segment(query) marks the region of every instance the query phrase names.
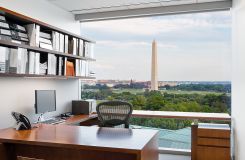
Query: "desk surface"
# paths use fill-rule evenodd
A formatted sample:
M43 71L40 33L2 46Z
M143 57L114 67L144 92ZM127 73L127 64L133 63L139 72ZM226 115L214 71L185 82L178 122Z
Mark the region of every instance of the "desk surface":
M67 125L80 124L78 123L82 122L95 118L99 117L96 115L98 114L92 114L90 115L78 115L72 116L69 118L63 123L60 124L64 124Z
M81 149L85 148L105 150L117 150L121 152L138 152L143 149L146 144L156 135L158 131L154 130L140 129L136 129L112 128L86 127L80 126L56 125L40 124L38 128L35 128L31 130L21 131L17 131L11 128L0 130L0 143L16 143L34 145L62 147Z

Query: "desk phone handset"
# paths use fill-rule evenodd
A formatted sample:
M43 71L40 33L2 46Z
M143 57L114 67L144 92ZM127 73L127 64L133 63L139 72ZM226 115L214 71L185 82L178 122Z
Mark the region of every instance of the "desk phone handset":
M14 118L15 119L17 123L15 128L17 129L15 130L27 130L31 129L31 124L28 118L22 114L15 112L13 112L11 113Z

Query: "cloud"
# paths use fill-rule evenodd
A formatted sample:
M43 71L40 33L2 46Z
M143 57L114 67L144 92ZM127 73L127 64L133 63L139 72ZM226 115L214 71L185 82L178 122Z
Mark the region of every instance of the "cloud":
M155 35L169 32L180 31L188 29L203 28L214 28L212 27L221 28L225 28L230 27L230 19L226 19L228 12L219 12L214 14L208 13L191 14L183 15L167 16L169 17L163 16L156 17L140 18L127 19L117 20L113 20L93 22L84 23L83 28L87 28L105 32L114 33L127 33L137 35Z
M231 29L231 19L230 12L226 12L218 12L191 14L170 16L162 16L143 18L118 20L83 23L81 29L87 36L96 40L96 50L95 54L97 59L95 63L94 70L98 79L124 79L149 80L151 69L151 41L155 38L158 43L159 80L231 80L231 39L230 35Z
M97 62L93 64L92 67L94 69L103 69L101 70L105 69L108 70L112 70L116 68L114 66L107 63L99 62Z
M97 45L105 46L110 47L151 47L152 43L143 41L117 41L105 40L103 41L97 41ZM159 43L158 41L157 45L158 47L163 48L177 48L177 46L173 44L167 44Z

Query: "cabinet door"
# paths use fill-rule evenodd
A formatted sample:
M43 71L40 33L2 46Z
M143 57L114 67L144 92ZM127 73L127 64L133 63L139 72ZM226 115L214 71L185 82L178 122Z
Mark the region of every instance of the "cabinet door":
M199 146L197 148L197 160L230 160L230 148L215 147Z

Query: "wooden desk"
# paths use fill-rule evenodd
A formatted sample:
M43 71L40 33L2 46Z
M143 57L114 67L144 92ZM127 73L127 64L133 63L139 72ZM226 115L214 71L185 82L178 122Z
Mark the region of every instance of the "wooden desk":
M91 127L62 125L52 125L42 124L38 127L31 130L21 131L17 131L12 128L0 130L0 140L1 146L0 153L5 150L6 158L4 159L4 155L1 156L1 160L16 160L16 156L21 156L47 160L81 160L79 159L88 160L158 160L157 131L153 130L142 129L136 130L138 129L108 128Z
M70 125L85 126L97 125L99 123L97 114L92 114L90 115L76 115L69 118L63 123L60 124Z

